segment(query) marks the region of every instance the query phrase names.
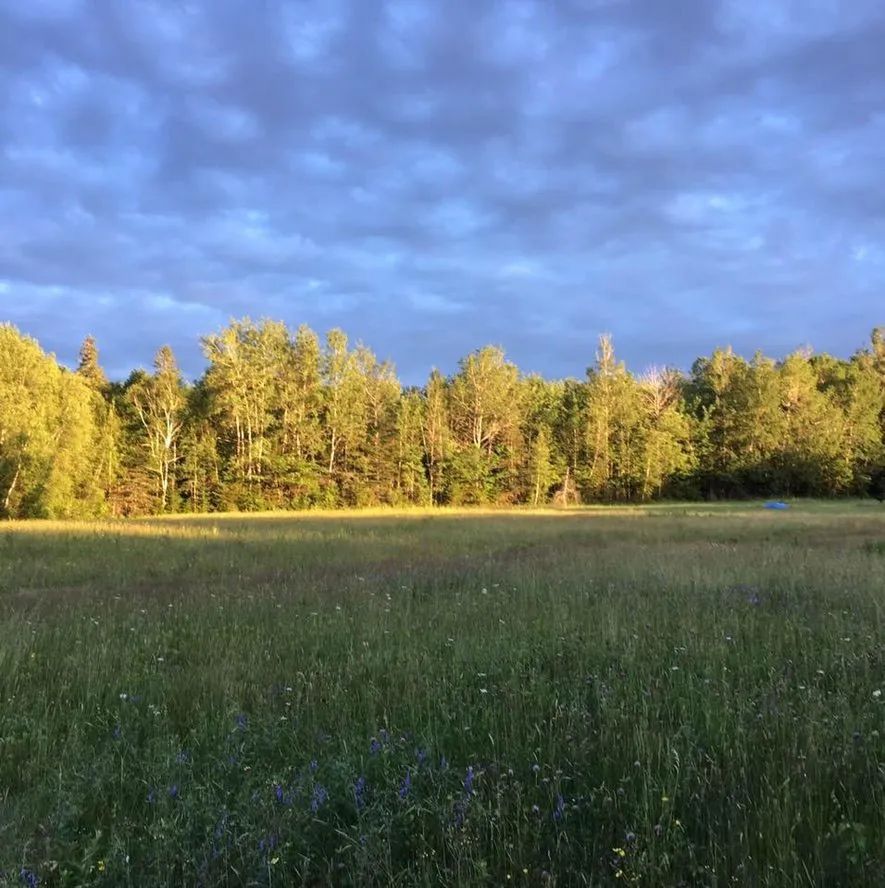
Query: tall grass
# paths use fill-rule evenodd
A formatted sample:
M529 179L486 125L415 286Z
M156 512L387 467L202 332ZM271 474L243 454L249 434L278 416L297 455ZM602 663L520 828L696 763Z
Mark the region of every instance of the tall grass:
M0 538L0 885L415 885L882 886L885 882L885 658L883 623L885 514L850 504L769 514L756 507L545 513L213 518L78 525L9 525Z

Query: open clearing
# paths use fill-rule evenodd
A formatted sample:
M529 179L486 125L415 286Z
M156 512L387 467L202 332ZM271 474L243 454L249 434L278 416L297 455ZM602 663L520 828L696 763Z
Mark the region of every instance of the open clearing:
M766 512L759 504L501 513L438 512L189 518L84 524L11 524L0 529L0 885L389 885L885 886L885 507L845 501Z

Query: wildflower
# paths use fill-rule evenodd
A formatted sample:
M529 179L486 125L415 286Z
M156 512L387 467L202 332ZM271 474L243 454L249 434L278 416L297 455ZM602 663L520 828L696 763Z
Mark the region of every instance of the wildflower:
M178 753L176 760L177 763L182 764L188 763L191 759L191 754L189 750L185 749Z
M377 756L382 749L382 744L378 740L373 738L370 744L370 752L372 756Z
M173 784L169 790L169 795L173 800L178 799L179 795L179 788L177 784Z
M317 761L316 760L312 760L309 765L310 771L314 773L318 770L319 766Z
M472 765L467 768L466 775L463 782L463 786L466 793L468 794L472 793L475 776L474 767Z
M39 878L33 871L26 869L22 869L20 873L20 882L28 888L35 888L39 883Z
M563 817L565 809L564 797L560 794L556 797L556 802L553 813L554 820L559 820Z
M99 872L103 873L104 872L106 868L105 861L103 860L99 860L97 864L97 868Z
M411 778L409 773L406 773L405 777L401 786L399 790L399 797L402 799L406 799L408 796L411 784Z
M120 726L116 726L113 731L113 735L114 739L121 739L122 735L122 730Z
M149 805L153 805L155 802L155 793L152 788L148 793L146 797L146 801Z
M328 798L329 794L327 789L322 784L317 784L314 788L311 804L311 810L316 813Z
M237 727L242 730L245 730L248 724L248 718L244 713L240 713L236 715L236 719Z
M264 853L268 850L272 851L275 849L277 842L277 838L275 834L270 834L267 836L262 838L259 843L259 853Z
M537 816L540 815L540 808L537 804L533 804L531 809L532 813Z
M423 765L427 758L427 753L421 749L417 749L415 752L416 760L419 765Z
M281 784L277 783L274 788L276 797L278 801L282 802L284 798L284 792L283 788Z
M631 831L626 833L625 840L628 844L636 840L636 836L634 832Z
M354 793L356 805L358 810L362 810L365 805L365 800L364 795L366 788L366 779L364 776L360 776L354 786Z
M872 696L877 699L881 698L882 694L882 690L881 689L877 689L873 692Z

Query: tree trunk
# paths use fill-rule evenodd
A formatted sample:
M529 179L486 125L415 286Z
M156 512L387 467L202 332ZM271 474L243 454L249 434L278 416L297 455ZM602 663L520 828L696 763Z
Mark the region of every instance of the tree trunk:
M21 463L20 460L16 467L16 470L6 494L4 501L3 511L8 517L11 498L19 480L21 469Z

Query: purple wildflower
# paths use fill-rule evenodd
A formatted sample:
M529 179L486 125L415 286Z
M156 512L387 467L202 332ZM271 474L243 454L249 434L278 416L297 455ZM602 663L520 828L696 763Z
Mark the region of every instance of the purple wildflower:
M411 784L411 775L407 772L399 790L399 796L401 799L405 799L408 797Z
M565 804L563 796L561 794L557 795L555 806L553 812L553 817L555 820L559 820L563 817L565 810Z
M155 793L152 788L148 793L146 797L146 801L149 805L153 805L155 802Z
M314 773L318 770L319 766L317 761L313 759L310 763L310 771Z
M463 786L466 793L468 794L472 793L475 776L474 767L472 765L467 768L466 775L463 782Z
M277 842L277 838L275 834L270 834L267 836L262 838L259 843L259 853L263 854L267 851L272 851L275 849Z
M313 791L313 795L311 803L311 809L314 813L318 811L328 798L329 794L328 790L321 784L316 784Z
M169 796L174 800L179 798L179 788L177 784L173 784L169 790Z
M20 873L20 881L28 888L35 888L39 883L39 879L33 871L26 869L22 869Z
M370 744L370 751L371 755L376 756L380 753L383 747L381 743L377 739L373 738Z
M354 793L356 805L358 810L362 810L365 805L365 800L364 796L366 788L366 779L364 776L360 776L354 786Z

